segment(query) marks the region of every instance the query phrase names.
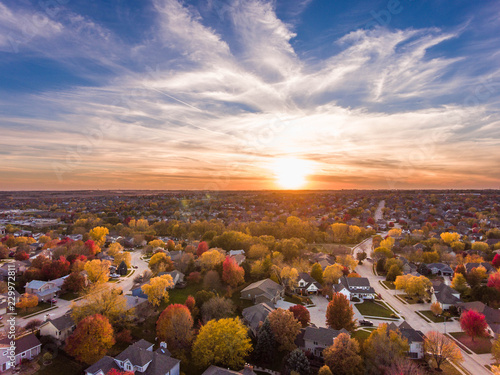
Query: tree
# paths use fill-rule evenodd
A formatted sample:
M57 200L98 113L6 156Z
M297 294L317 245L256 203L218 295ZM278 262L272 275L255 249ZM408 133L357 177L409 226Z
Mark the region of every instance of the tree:
M402 235L402 230L399 228L393 228L388 231L388 236L391 237L398 237Z
M395 287L399 290L403 289L408 295L422 298L426 296L428 292L432 285L429 279L424 276L403 275L401 276L397 276L395 282Z
M96 259L91 261L90 261L85 264L84 268L87 273L88 278L92 283L99 284L106 283L109 279L109 272L110 262L106 260L103 261Z
M296 268L286 266L281 270L280 274L280 278L283 284L291 290L295 290L293 289L297 286L298 280L298 272Z
M432 303L430 309L432 313L436 316L440 315L441 314L443 310L440 303L436 301L437 302Z
M108 255L113 257L120 253L124 250L123 246L120 243L116 242L110 245L107 251L107 253Z
M267 318L269 319L270 324L275 340L279 346L279 350L284 351L290 351L296 348L295 340L301 328L301 324L295 318L292 312L278 308L270 313Z
M186 297L185 306L191 311L189 312L193 313L193 310L196 306L196 302L194 297L190 295L188 295L187 299Z
M113 329L108 319L100 314L87 317L78 323L76 328L72 335L66 341L66 352L80 361L88 364L92 364L96 362L106 354L109 349L115 344L114 334Z
M384 323L379 325L379 327L371 333L369 337L365 340L364 344L366 365L367 374L378 374L383 373L386 368L390 367L393 362L398 359L404 357L409 348L408 341L400 336L399 331L389 330L387 324Z
M314 263L311 269L310 276L318 282L318 283L323 284L323 270L320 264L318 263Z
M215 250L210 250L205 252L200 256L199 260L200 266L204 269L208 270L212 270L217 266L222 263L225 259L223 254L217 250L213 249Z
M126 264L125 265L125 268L130 268L131 266L131 253L129 252L122 252L115 255L114 258L113 264L116 266L118 266L122 263Z
M130 371L121 371L114 368L112 368L105 374L108 375L134 375L134 372Z
M227 256L223 264L223 270L222 277L223 281L230 285L231 287L235 288L241 284L245 282L244 278L245 272L243 268L239 266L233 258Z
M422 369L415 363L411 360L407 358L401 358L395 360L389 368L385 369L384 375L424 375L427 373Z
M356 254L356 258L359 262L361 264L367 257L367 253L365 251L361 251Z
M214 297L205 302L202 306L201 309L202 318L204 322L207 322L214 319L217 320L230 317L234 314L235 308L236 308L232 300L222 297Z
M459 292L459 293L463 293L463 292L468 289L466 280L463 274L461 273L455 273L455 274L452 280L451 287Z
M301 305L294 305L289 308L289 311L291 311L296 319L301 323L302 327L304 327L308 326L310 319L310 315L309 311L305 306Z
M269 364L274 356L276 344L269 320L266 318L264 322L259 329L257 335L257 342L253 353L256 359L261 360L264 364Z
M387 237L387 238L381 241L380 243L380 247L384 248L388 250L392 250L393 247L395 243L395 239L392 237Z
M372 257L376 260L389 258L393 256L393 254L391 250L385 247L384 247L381 246L374 249Z
M294 371L300 375L309 375L311 370L309 361L304 352L300 349L294 349L289 355L286 360L286 367L290 372Z
M442 232L440 236L443 241L449 245L451 245L453 242L461 240L460 239L460 235L459 233L449 232Z
M347 330L352 332L355 328L354 312L350 303L346 297L341 293L333 293L332 298L327 307L326 316L326 323L328 327L334 329L339 330L343 328Z
M491 351L491 353L497 363L499 363L500 361L500 337L494 340Z
M196 253L198 257L201 257L203 253L207 252L209 249L207 242L203 241L199 243L197 247Z
M53 280L64 276L68 274L70 270L70 262L67 261L65 257L61 256L58 260L50 261L44 263L42 267L42 272L45 279L49 280Z
M24 327L25 330L34 332L43 322L41 320L37 319L33 319L26 323L26 325Z
M332 371L330 369L327 365L325 365L321 367L318 372L318 375L333 375Z
M440 367L445 361L454 362L460 362L463 360L462 355L460 350L454 342L450 339L439 332L435 331L431 331L426 334L424 341L424 351L430 354L434 360L436 364L437 369L440 369Z
M170 258L166 254L162 252L158 252L152 256L149 262L148 266L154 275L158 275L159 273L164 272L172 271L174 268L173 263Z
M357 267L358 263L351 255L347 254L343 255L341 255L337 256L336 261L343 266L349 268L350 270L354 270Z
M38 298L35 294L25 293L20 296L19 301L16 305L16 307L24 310L35 307L38 305Z
M460 318L460 325L462 329L467 335L471 337L472 341L474 341L475 337L484 337L488 336L487 329L487 323L484 315L479 313L474 310L470 310L463 313Z
M173 279L170 275L166 274L161 276L152 278L148 284L144 284L141 289L148 297L148 301L154 306L159 306L162 301L168 302L168 293L167 289L172 288L174 285Z
M85 278L81 273L77 272L72 272L64 281L62 287L63 291L68 291L74 293L78 293L82 291L85 287Z
M125 261L121 261L118 266L116 271L119 275L124 276L126 275L128 271L128 267ZM129 252L128 255L130 255ZM116 258L115 259L116 261Z
M221 286L220 277L218 272L214 270L209 270L205 275L203 279L203 288L207 290L217 290L221 288Z
M472 250L480 252L485 252L489 250L489 246L488 244L484 242L477 241L473 243L472 244L471 246Z
M500 292L500 272L497 272L489 275L487 286L490 287L494 288Z
M104 244L106 240L106 236L109 234L109 230L105 227L98 226L98 227L93 228L89 233L90 238L92 239L97 246L102 247Z
M156 324L156 328L157 336L161 341L165 341L169 350L176 354L181 354L190 347L194 335L193 326L193 319L189 310L186 306L178 304L173 304L168 306L160 315Z
M359 353L360 353L360 349L359 344L356 339L351 339L347 333L340 333L334 340L333 345L325 349L323 352L325 363L334 374L345 375L359 375L363 374L363 360Z
M251 246L248 252L248 258L253 259L262 259L266 257L266 256L270 254L269 248L265 245L261 244L256 244Z
M77 323L89 316L95 315L97 314L105 316L114 326L124 322L132 314L127 308L127 300L120 288L93 287L85 297L84 300L78 303L72 303L71 308L73 320Z
M395 281L397 277L402 275L402 273L401 269L398 265L394 264L392 265L391 265L386 275L386 280L389 281Z
M194 342L192 352L195 363L200 367L206 367L212 364L235 369L241 368L245 364L245 359L252 350L252 345L248 333L247 327L237 318L225 318L217 321L213 320L201 327L199 333Z
M492 265L496 268L500 268L500 254L495 254L495 255L492 261Z
M326 284L330 285L338 283L339 278L343 275L343 268L344 267L339 264L336 264L326 267L323 273L323 279Z

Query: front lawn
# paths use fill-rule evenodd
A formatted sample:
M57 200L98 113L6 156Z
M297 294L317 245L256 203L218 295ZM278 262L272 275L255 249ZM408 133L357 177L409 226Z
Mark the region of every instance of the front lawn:
M373 330L375 330L375 328L362 328L364 329L359 329L354 332L351 336L351 338L355 338L359 343L361 345L362 345L364 341L368 338Z
M423 304L424 299L420 298L421 297L410 296L406 294L401 294L400 297L409 304L415 304L419 303ZM423 302L418 302L418 301L422 301Z
M486 354L491 353L492 344L490 337L475 338L474 341L464 332L453 332L449 334L457 340L475 353L478 354Z
M435 323L443 323L444 321L444 317L442 316L436 316L429 310L420 310L419 312L430 320ZM447 321L451 321L450 317L449 319L448 317Z
M391 316L394 313L381 303L368 300L366 300L362 303L354 305L363 316L369 316L387 318L391 318Z
M40 369L37 373L37 375L58 375L62 374L69 375L80 375L87 366L85 366L81 363L76 361L72 358L67 355L60 349L52 360L50 365L45 366L42 359L38 360L41 366Z
M385 286L391 290L395 290L395 287L394 282L390 281L381 281Z
M68 292L67 293L60 295L59 298L65 300L70 301L80 297L80 295L78 293Z
M51 309L51 307L51 303L41 302L36 306L31 308L25 309L19 309L18 316L23 317L30 315L35 314L44 310ZM53 305L52 307L56 308L56 305Z

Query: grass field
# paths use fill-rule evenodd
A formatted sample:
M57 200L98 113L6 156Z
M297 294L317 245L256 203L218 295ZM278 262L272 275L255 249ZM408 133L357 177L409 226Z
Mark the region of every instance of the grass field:
M419 312L430 320L435 323L443 323L444 321L444 317L442 316L436 316L429 310L420 310ZM449 317L447 321L451 321L451 318L450 320Z
M491 353L492 344L490 338L475 338L474 341L464 332L453 332L449 334L454 337L458 341L477 354L486 354Z
M370 316L386 318L390 318L393 312L383 305L379 303L368 300L360 304L355 304L355 306L358 310L363 316Z

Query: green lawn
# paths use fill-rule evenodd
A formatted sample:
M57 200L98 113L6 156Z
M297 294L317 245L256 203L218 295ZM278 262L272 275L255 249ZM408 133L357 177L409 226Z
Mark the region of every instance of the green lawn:
M362 315L367 316L381 317L386 318L390 318L393 312L386 307L380 303L367 300L360 304L355 304L355 306Z
M70 301L80 297L81 296L77 293L75 293L69 292L64 294L60 296L59 297L59 298L65 300Z
M430 320L435 323L440 323L444 322L444 317L442 316L436 316L429 310L420 310L419 312ZM448 318L447 322L452 320Z
M76 361L72 358L68 356L60 349L50 365L44 367L42 359L39 360L41 367L37 374L38 375L58 375L62 374L67 375L78 375L82 374L84 369L88 367Z
M42 302L40 302L37 306L24 310L19 310L18 315L18 316L22 317L34 314L44 310L52 308L50 303ZM57 305L52 305L55 306Z
M394 282L388 281L382 281L382 282L385 286L391 290L394 290L395 288Z
M458 341L477 354L486 354L491 353L492 344L490 338L484 338L486 337L479 338L475 338L474 341L464 332L453 332L449 334L454 337Z
M368 331L367 332L365 327L363 330L357 329L351 336L351 338L355 338L359 343L361 346L363 343L369 336L374 329Z

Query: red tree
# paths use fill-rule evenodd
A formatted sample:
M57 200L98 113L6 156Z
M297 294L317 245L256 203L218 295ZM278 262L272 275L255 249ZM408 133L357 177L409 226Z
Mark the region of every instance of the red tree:
M289 308L289 312L290 310L294 315L295 319L297 319L302 325L302 327L306 327L308 324L310 320L310 314L308 310L305 306L301 305L294 305Z
M115 369L111 369L105 374L108 375L134 375L134 373L129 371L122 371Z
M500 290L500 273L498 272L494 273L489 276L487 286L490 287L497 289L499 292Z
M21 251L21 252L15 254L15 260L21 261L30 259L29 258L29 256L25 251Z
M483 337L487 336L487 323L484 315L479 313L474 310L470 310L461 314L460 321L460 325L462 329L467 335L471 337L473 342L475 337Z
M199 243L197 248L196 253L198 256L199 257L205 252L209 250L209 248L207 242L203 241Z
M244 282L244 278L245 272L243 268L239 266L233 258L227 256L223 264L223 272L222 277L223 281L230 285L232 287L236 287Z
M85 288L85 277L78 272L72 272L64 281L62 288L64 290L69 291L75 293L77 293L81 291Z
M156 324L157 335L160 340L166 341L168 348L177 353L184 351L190 346L193 336L193 325L194 323L190 311L186 306L179 304L174 304L168 306L160 315Z
M464 265L462 264L460 265L458 265L455 269L455 273L460 273L465 276L466 274L466 270Z
M191 314L196 304L196 302L193 296L189 295L186 300L185 302L185 306L190 310Z
M201 273L196 271L192 272L187 276L188 283L196 284L200 282L201 280Z
M492 261L492 265L496 268L499 268L500 266L500 254L496 254L493 259Z
M93 240L87 240L84 245L87 250L89 256L91 257L95 256L98 251L98 247Z
M70 270L70 262L67 261L65 257L61 256L59 259L43 265L42 270L43 275L46 280L53 280L64 276L68 274Z

